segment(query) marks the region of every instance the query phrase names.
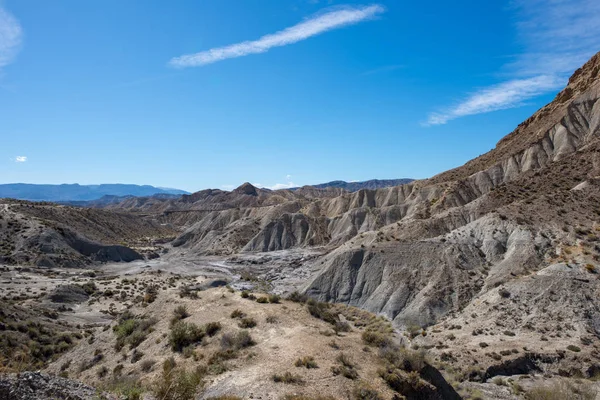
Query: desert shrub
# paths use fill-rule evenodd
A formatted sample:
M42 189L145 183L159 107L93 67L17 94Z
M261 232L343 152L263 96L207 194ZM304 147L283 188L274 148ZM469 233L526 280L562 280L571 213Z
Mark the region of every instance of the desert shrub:
M247 299L252 300L256 300L256 296L253 294L247 291L242 291L241 293L241 297Z
M299 375L293 374L288 371L282 374L274 374L272 377L273 381L277 383L295 384L299 384L304 383L302 379Z
M417 372L406 373L393 367L389 367L378 372L380 376L388 385L392 389L400 393L406 393L407 391L424 392L426 391L423 389L430 387L430 384L420 378Z
M251 328L256 327L257 324L254 318L248 317L244 318L242 318L239 323L239 326L242 328Z
M204 330L206 334L210 337L214 336L217 333L222 329L222 325L218 322L210 322L205 325Z
M298 367L304 367L308 369L314 368L318 368L318 366L316 362L312 356L307 356L296 359L294 366Z
M582 400L592 400L596 398L596 394L593 387L585 386L577 388L571 382L559 381L551 385L534 387L525 394L525 398L528 400L561 400L565 399Z
M107 376L109 371L107 367L105 366L103 366L98 369L97 374L98 378L102 379L103 378Z
M230 316L234 319L240 318L244 318L246 315L245 313L238 309L237 309L233 311Z
M255 343L248 331L242 330L236 334L232 334L228 333L223 335L221 339L221 345L223 349L237 349L237 350L248 347L253 346Z
M361 381L353 390L352 394L354 400L384 400L383 396L375 389L373 388L365 382Z
M179 293L180 298L200 299L197 291L187 286L184 286L180 288Z
M157 379L153 386L153 394L157 399L166 400L191 400L195 398L198 387L202 384L202 373L198 370L191 372L177 367L172 357L163 363L163 368L162 373Z
M335 333L338 334L341 332L349 332L351 331L351 327L350 326L347 322L337 321L336 322L334 326Z
M596 273L596 269L594 265L589 263L585 265L585 269L589 272L592 273Z
M153 369L152 368L156 363L156 361L152 359L148 359L143 361L140 363L140 368L142 372L149 372Z
M355 368L355 365L349 357L345 353L341 353L337 356L336 360L340 365L332 367L332 371L334 375L341 375L349 379L353 380L358 378L358 374Z
M80 372L86 371L96 365L102 361L104 357L102 353L99 353L94 355L94 357L86 361L84 361L80 364L79 371Z
M329 311L331 305L327 303L312 301L308 301L308 310L311 315L316 318L320 319L333 325L338 321L335 315Z
M331 369L333 374L336 375L340 375L352 380L358 379L358 374L356 370L342 365L338 365L340 366L333 366Z
M274 315L270 315L266 317L265 321L268 323L275 324L273 323L278 323L279 321L278 317Z
M256 299L257 302L263 304L268 303L269 301L267 297L261 296Z
M173 316L171 320L171 324L173 324L190 316L185 305L178 305L173 311Z
M79 286L89 295L90 295L96 292L98 289L96 285L93 281L89 281Z
M200 342L204 338L205 334L204 330L192 323L187 323L183 321L179 321L172 326L169 338L170 345L173 351L181 352L187 346Z
M144 354L144 353L135 349L132 354L131 361L131 363L135 363L143 358Z
M306 294L302 294L296 291L294 291L287 297L287 301L288 300L299 303L305 303L308 301L308 297Z
M145 294L144 292L143 302L147 304L154 302L157 297L158 293L158 287L154 285L152 285L145 288Z
M582 350L577 346L573 345L569 345L568 347L567 345L567 349L574 352L579 352Z
M135 348L145 340L147 336L147 333L139 330L135 330L128 338L128 342L130 346L130 350Z
M280 296L279 296L275 294L272 294L268 296L268 300L270 304L271 303L275 304L279 303L281 299Z
M118 377L119 376L121 375L124 368L123 364L118 363L113 369L113 375Z
M421 371L424 367L426 363L426 354L424 350L415 350L404 348L399 348L396 346L391 345L380 348L379 353L379 357L385 361L389 365L395 368L407 371Z
M134 316L131 312L126 311L119 317L117 325L112 328L117 338L115 348L118 352L125 344L129 344L132 349L136 347L145 340L151 328L157 321L153 318L148 319Z
M102 391L117 395L119 399L128 400L140 400L144 391L140 384L138 380L132 377L114 377L107 382L103 384L98 388Z
M369 330L367 330L362 333L362 339L366 344L377 347L384 347L390 344L390 340L389 335L380 332Z

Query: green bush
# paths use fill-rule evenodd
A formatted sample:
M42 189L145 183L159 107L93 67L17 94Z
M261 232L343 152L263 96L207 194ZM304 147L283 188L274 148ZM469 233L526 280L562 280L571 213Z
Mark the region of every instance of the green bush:
M173 351L181 352L187 346L198 343L204 338L205 334L204 330L192 323L187 323L183 321L179 321L172 326L169 338L169 342Z

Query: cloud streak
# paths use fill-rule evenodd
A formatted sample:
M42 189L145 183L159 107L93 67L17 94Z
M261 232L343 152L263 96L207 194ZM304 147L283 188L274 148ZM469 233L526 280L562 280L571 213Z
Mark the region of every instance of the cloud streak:
M194 54L189 54L173 58L169 61L169 65L179 68L202 66L224 60L254 54L258 54L266 52L272 48L290 45L331 30L354 24L371 19L385 11L384 7L376 4L362 7L346 7L327 12L308 19L302 22L272 34L265 35L255 41L246 41L222 47L214 48Z
M20 48L22 40L22 30L18 21L9 13L0 7L0 69L11 63L14 59Z
M515 14L515 25L522 51L511 61L502 66L498 74L506 79L502 82L475 91L456 104L436 112L430 113L425 126L445 124L450 121L465 116L484 113L521 106L529 99L557 90L565 85L570 74L600 49L600 3L596 0L513 0L511 9Z
M25 156L17 156L16 155L15 162L20 163L26 162L27 161L27 157Z

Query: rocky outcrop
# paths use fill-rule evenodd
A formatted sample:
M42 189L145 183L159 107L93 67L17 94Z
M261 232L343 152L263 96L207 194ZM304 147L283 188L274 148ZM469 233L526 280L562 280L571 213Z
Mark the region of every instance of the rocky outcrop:
M75 400L85 400L93 398L106 399L107 397L101 394L94 388L86 385L80 382L36 372L25 372L20 374L0 375L0 400L52 400L56 399Z

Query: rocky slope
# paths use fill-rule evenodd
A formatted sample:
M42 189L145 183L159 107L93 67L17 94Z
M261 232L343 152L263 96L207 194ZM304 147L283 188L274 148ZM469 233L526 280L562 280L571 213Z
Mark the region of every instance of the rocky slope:
M159 224L128 214L63 206L50 203L34 203L12 200L1 200L0 205L0 262L8 264L34 265L48 267L81 267L93 262L120 261L131 261L144 258L141 252L153 251L153 245L158 241L171 239L175 231Z
M333 188L339 188L350 192L354 192L363 189L376 189L397 186L412 182L414 179L405 178L401 179L375 179L364 181L356 181L348 182L339 180L315 185L306 185L309 187L313 187L318 189ZM299 188L293 188L290 190L295 190Z

